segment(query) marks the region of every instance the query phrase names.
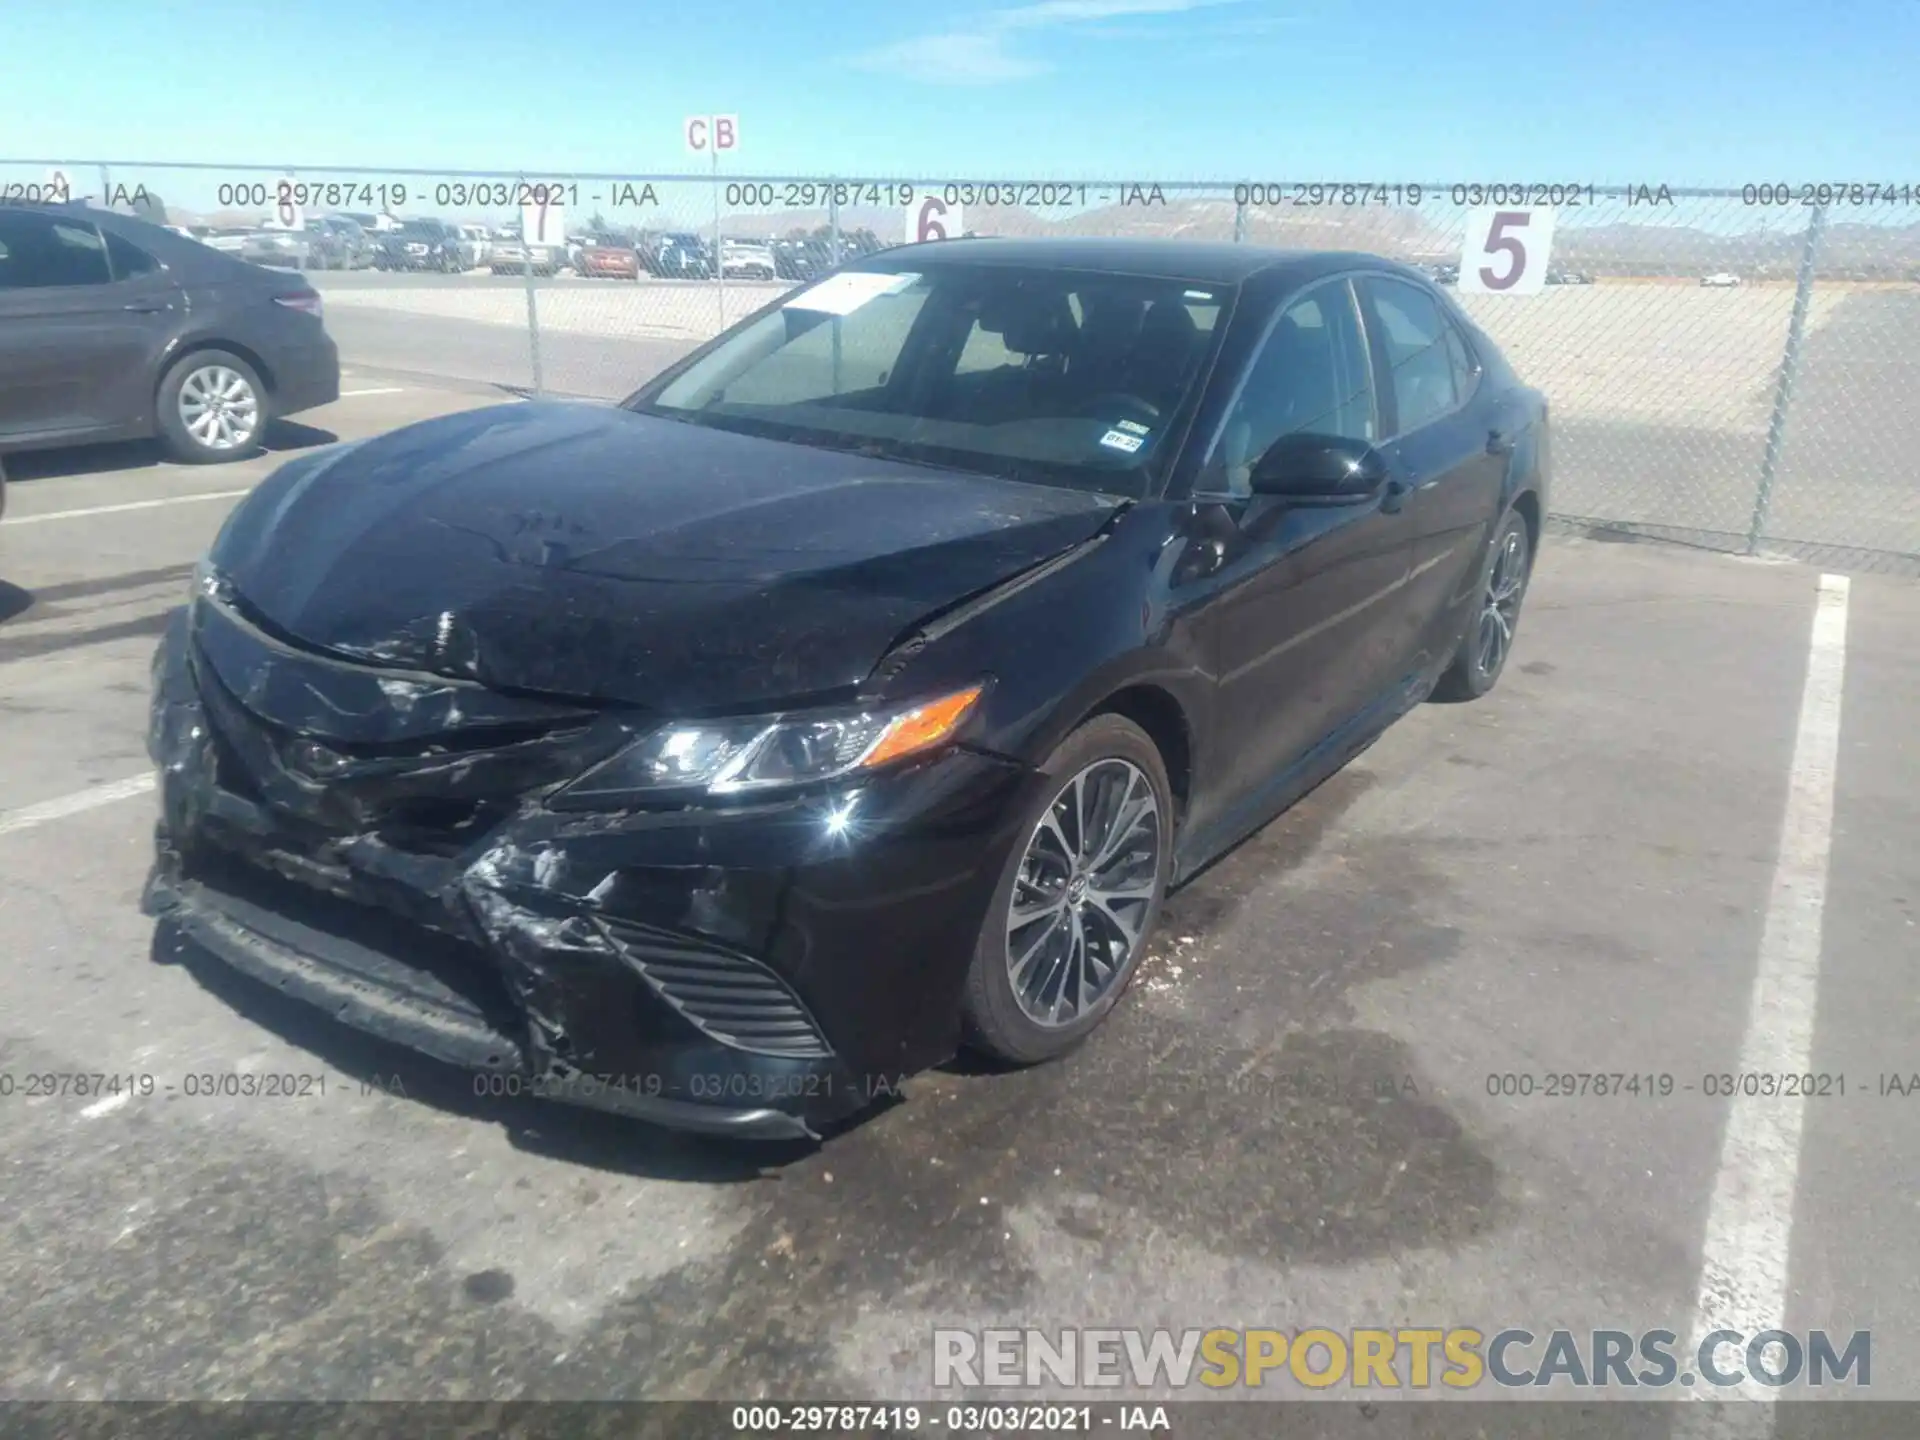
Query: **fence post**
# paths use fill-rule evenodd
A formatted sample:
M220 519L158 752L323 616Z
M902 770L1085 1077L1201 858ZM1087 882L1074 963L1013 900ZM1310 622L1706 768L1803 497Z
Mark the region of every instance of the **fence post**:
M536 398L543 394L543 384L537 306L537 292L531 255L533 242L526 233L525 208L523 204L521 222L521 246L523 253L523 272L528 318L532 391ZM524 193L526 186L525 178L520 176L517 187Z
M718 146L709 145L713 180L713 228L714 232L713 255L717 287L718 325L716 334L727 329L725 306L724 243L721 230L722 196L718 165Z
M1244 243L1246 231L1246 205L1244 199L1236 198L1233 237L1234 243Z
M1827 207L1821 204L1811 211L1797 273L1795 294L1772 408L1745 553L1755 555L1765 526L1783 449L1786 420L1799 365L1807 314L1813 288L1820 239L1824 229Z

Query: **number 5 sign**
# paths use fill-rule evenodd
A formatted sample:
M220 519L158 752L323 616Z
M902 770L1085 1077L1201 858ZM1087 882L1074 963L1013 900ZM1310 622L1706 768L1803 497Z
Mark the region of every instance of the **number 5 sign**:
M1469 293L1517 295L1536 295L1545 286L1556 212L1551 208L1513 209L1491 207L1469 210L1457 284L1458 291Z

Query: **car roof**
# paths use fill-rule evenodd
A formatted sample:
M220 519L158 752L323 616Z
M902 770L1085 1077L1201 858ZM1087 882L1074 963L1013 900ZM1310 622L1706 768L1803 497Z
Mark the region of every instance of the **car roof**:
M1416 277L1419 272L1386 257L1358 252L1290 250L1240 243L1124 238L1058 237L1041 238L971 237L896 247L862 258L861 266L890 269L907 263L957 263L1128 274L1236 285L1260 274L1289 286L1306 283L1322 275L1355 268L1372 268Z

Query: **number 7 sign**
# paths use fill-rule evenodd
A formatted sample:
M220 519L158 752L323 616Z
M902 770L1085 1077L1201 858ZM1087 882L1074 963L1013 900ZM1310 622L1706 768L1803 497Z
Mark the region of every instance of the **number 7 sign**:
M1545 286L1556 212L1549 208L1517 208L1488 207L1469 210L1457 282L1457 290L1470 294L1536 295Z

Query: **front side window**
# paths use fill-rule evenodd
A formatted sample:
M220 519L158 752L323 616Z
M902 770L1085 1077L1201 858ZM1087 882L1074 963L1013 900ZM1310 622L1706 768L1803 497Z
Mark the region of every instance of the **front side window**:
M112 278L105 245L99 231L91 224L44 214L17 211L0 213L0 289L26 289L109 284Z
M1280 316L1252 364L1198 485L1201 490L1243 496L1251 494L1251 471L1260 456L1280 438L1297 433L1321 434L1373 443L1379 439L1372 379L1365 342L1348 283L1342 280L1320 287L1292 303Z
M1432 297L1406 282L1376 277L1365 280L1362 287L1372 310L1374 339L1384 354L1391 377L1398 435L1414 431L1454 409L1461 399L1456 387L1455 359L1447 341L1452 329Z
M1010 266L941 263L914 271L847 271L805 289L728 338L681 374L639 393L628 405L646 413L832 448L1130 495L1143 494L1211 353L1226 292L1177 280Z

